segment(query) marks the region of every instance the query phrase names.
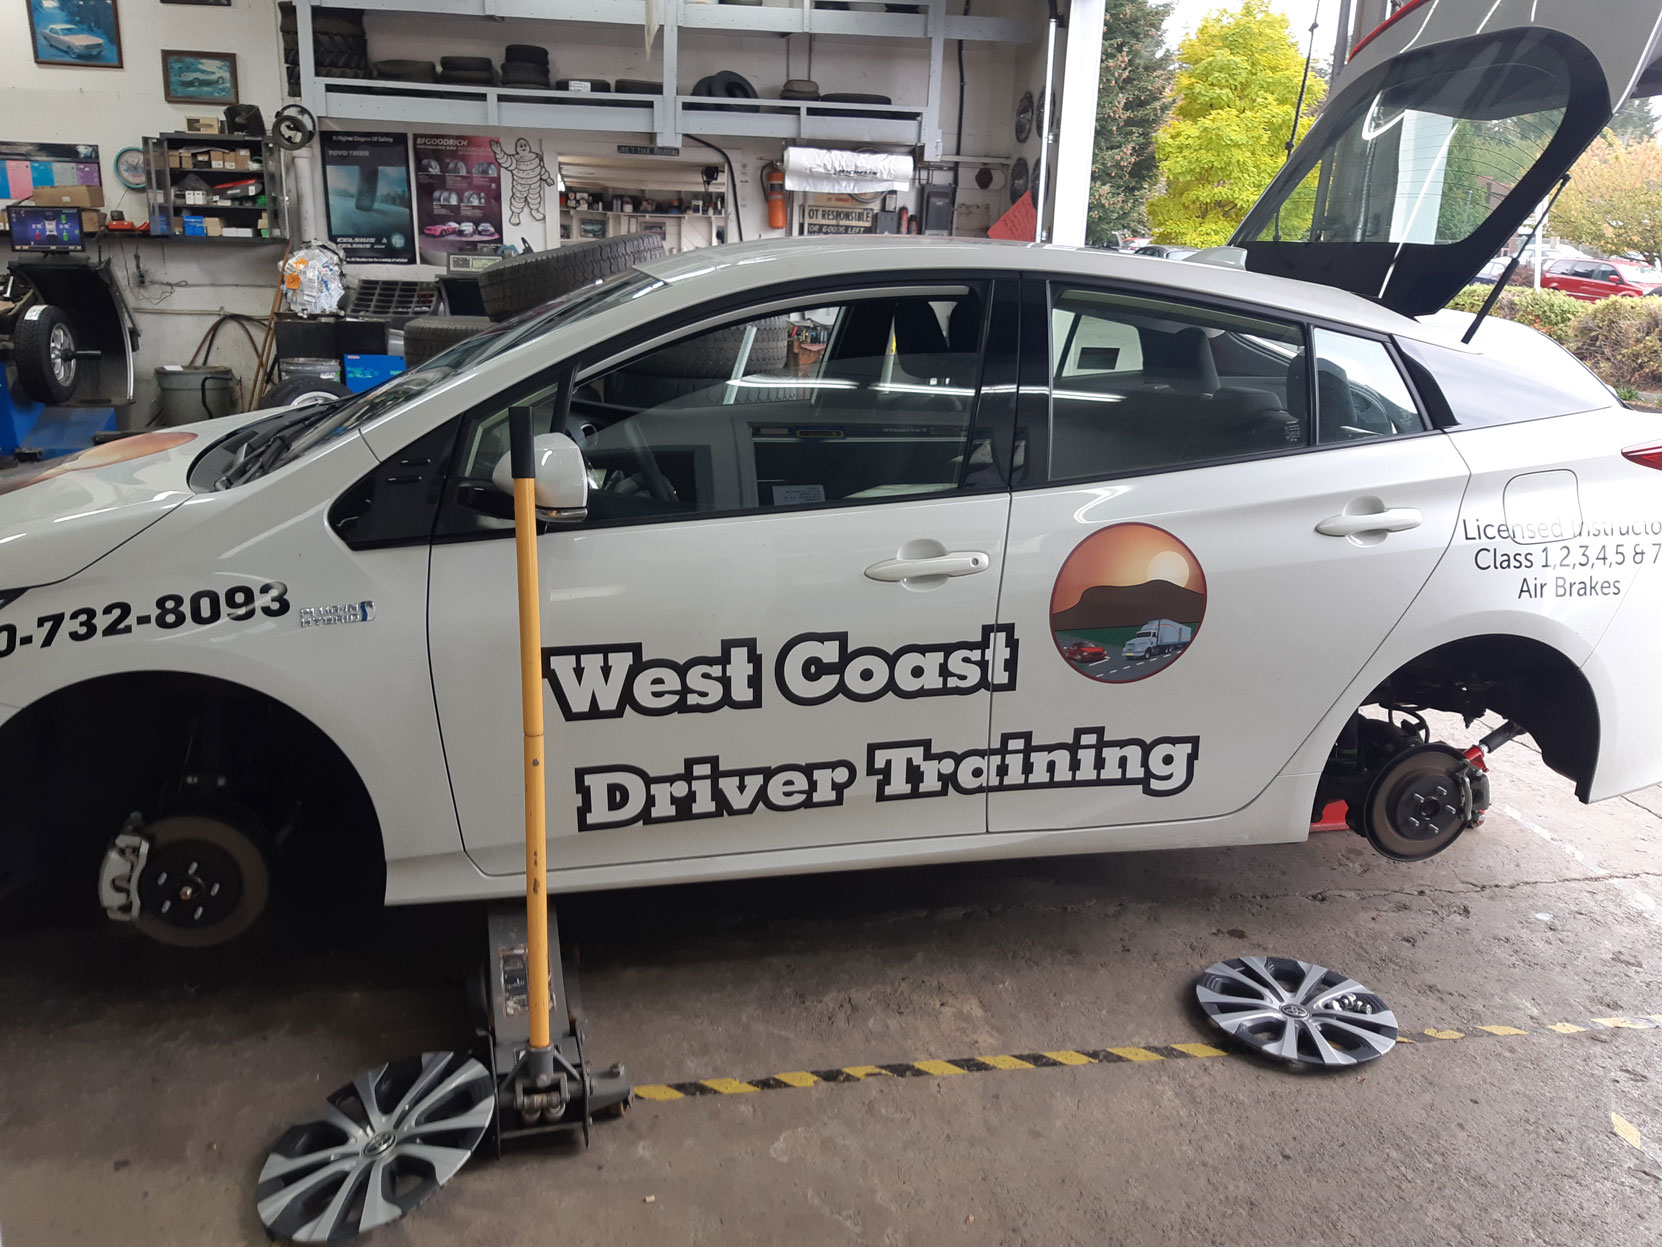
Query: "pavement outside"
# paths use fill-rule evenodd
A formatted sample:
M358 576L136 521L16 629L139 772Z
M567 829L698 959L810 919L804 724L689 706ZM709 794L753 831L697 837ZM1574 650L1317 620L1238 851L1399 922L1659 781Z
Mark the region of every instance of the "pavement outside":
M597 1125L592 1148L474 1162L422 1209L369 1240L387 1247L423 1244L1182 1244L1655 1244L1662 1183L1662 1032L1593 1021L1662 1013L1662 792L1582 808L1523 740L1495 757L1495 809L1485 827L1417 867L1385 861L1349 832L1323 833L1304 845L1056 859L603 894L562 903L562 928L581 935L592 1053L650 1084L940 1058L1215 1041L1189 1007L1193 976L1215 960L1251 952L1284 953L1344 970L1386 998L1413 1042L1350 1074L1300 1074L1239 1056L912 1077L641 1103L622 1122ZM394 1056L467 1043L460 981L480 942L476 909L394 911L356 931L288 929L246 964L181 972L145 946L90 929L43 930L0 939L0 1239L6 1246L258 1244L264 1237L251 1202L256 1172L275 1136L359 1071Z

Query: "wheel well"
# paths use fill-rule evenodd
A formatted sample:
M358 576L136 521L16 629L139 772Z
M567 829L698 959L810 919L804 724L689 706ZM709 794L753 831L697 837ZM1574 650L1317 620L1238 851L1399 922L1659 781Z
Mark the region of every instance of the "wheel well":
M311 720L264 694L222 679L168 671L102 676L53 692L0 726L0 897L47 876L66 877L92 896L98 856L134 810L149 818L170 810L226 803L253 814L276 844L275 872L280 890L303 901L382 900L385 868L381 831L368 790L343 752Z
M1421 655L1397 670L1368 696L1365 704L1402 704L1458 713L1473 718L1487 710L1520 723L1536 742L1548 767L1574 781L1578 798L1587 801L1597 760L1600 728L1596 699L1582 672L1560 652L1541 642L1511 635L1483 635L1446 644Z

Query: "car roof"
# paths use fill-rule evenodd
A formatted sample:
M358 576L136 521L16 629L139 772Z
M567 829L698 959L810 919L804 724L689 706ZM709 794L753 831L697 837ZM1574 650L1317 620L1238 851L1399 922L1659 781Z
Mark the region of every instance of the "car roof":
M1168 289L1173 293L1208 296L1244 302L1308 318L1331 320L1382 333L1443 342L1445 335L1359 296L1319 284L1249 272L1218 264L1168 260L1094 248L978 239L861 235L798 239L772 239L698 249L643 262L637 267L664 282L697 284L703 297L720 297L760 286L822 278L827 273L885 275L897 269L954 272L1032 272L1122 282Z

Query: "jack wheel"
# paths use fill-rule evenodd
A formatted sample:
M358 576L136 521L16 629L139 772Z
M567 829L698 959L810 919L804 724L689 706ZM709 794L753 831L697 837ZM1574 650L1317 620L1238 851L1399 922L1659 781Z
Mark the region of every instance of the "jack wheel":
M373 1069L332 1093L314 1118L290 1128L276 1144L261 1170L255 1198L259 1219L273 1237L299 1243L343 1242L406 1215L452 1178L472 1155L495 1114L495 1089L490 1076L478 1061L454 1052L430 1052Z
M205 948L228 943L248 932L266 911L270 896L270 869L264 853L250 835L225 820L205 815L182 815L161 819L145 828L152 845L137 885L140 907L133 926L158 943L176 947Z
M1475 806L1473 787L1467 773L1471 766L1460 752L1444 744L1427 744L1403 752L1382 768L1371 786L1361 809L1364 835L1381 855L1400 861L1424 860L1446 849L1483 811Z

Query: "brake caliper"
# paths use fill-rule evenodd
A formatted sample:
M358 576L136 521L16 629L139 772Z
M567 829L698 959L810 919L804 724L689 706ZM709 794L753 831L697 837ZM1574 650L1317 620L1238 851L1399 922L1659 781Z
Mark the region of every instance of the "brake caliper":
M131 922L140 914L138 883L147 861L152 841L143 832L144 822L135 812L111 842L101 864L98 888L99 900L107 915L114 921Z

